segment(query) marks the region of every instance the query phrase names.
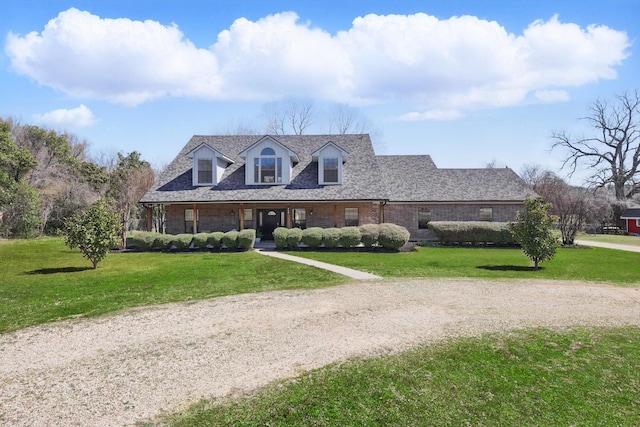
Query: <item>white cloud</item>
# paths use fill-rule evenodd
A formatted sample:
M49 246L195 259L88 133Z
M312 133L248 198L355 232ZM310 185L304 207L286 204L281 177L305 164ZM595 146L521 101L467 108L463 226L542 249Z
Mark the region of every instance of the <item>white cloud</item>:
M459 118L463 117L463 115L460 111L456 110L430 110L423 112L411 112L403 115L399 117L399 120L404 121L448 121L455 120Z
M584 28L552 18L547 21L535 21L519 35L508 33L499 23L470 16L453 17L443 20L421 13L410 15L368 15L354 19L351 28L333 35L306 22L301 23L293 11L270 15L256 21L240 18L219 34L209 49L198 48L185 38L176 25L166 26L154 21L134 21L127 19L106 19L70 8L50 21L41 33L32 32L23 37L9 33L5 48L14 69L44 85L50 86L72 95L104 99L117 103L133 105L164 96L180 96L213 99L278 99L285 95L316 98L353 104L400 101L424 113L409 113L404 119L442 120L475 108L512 106L527 102L555 102L568 99L567 88L616 77L616 69L628 55L630 43L626 33L603 26L592 25Z
M57 109L53 111L42 114L34 114L33 117L34 121L41 124L57 127L65 127L76 128L92 126L98 121L91 110L82 103L79 107L72 109Z

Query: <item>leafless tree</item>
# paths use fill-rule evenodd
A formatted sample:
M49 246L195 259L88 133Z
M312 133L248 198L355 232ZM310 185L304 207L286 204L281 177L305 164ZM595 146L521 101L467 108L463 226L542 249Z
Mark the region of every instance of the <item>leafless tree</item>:
M263 115L266 121L265 126L267 133L277 135L293 134L298 135L302 135L313 124L314 106L314 101L306 98L300 99L291 97L287 97L279 101L265 104L263 111Z
M615 190L615 195L618 200L631 199L636 193L640 193L640 180L638 176L640 171L640 94L637 89L633 92L615 96L612 102L598 100L589 109L590 114L583 118L595 131L595 136L576 138L564 131L552 133L553 144L552 148L560 147L567 150L568 154L563 163L563 168L569 167L572 175L582 164L593 171L587 183L597 187L613 186Z
M535 164L525 164L520 171L520 177L529 187L533 189L545 176L551 172L545 169L541 165Z

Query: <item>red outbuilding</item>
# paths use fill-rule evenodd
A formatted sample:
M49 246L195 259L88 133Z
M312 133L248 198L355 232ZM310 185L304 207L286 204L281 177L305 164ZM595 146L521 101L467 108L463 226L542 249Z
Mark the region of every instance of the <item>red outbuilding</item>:
M621 217L621 219L624 219L627 227L627 232L630 234L640 234L640 208L629 208Z

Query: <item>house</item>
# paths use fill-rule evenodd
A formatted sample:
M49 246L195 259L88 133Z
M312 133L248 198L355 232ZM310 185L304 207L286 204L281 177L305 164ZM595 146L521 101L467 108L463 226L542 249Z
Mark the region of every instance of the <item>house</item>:
M625 220L626 225L627 233L632 234L640 234L640 207L636 208L630 208L626 210L624 214L619 218Z
M166 212L166 231L173 234L251 228L259 229L267 240L276 227L331 227L354 226L370 223L392 222L407 227L413 240L431 237L427 224L432 220L474 221L511 221L522 207L525 197L531 192L517 174L507 168L457 169L439 169L428 155L379 156L375 154L369 136L365 134L349 135L265 135L193 136L141 200L148 210L148 229L151 227L151 205L164 204Z

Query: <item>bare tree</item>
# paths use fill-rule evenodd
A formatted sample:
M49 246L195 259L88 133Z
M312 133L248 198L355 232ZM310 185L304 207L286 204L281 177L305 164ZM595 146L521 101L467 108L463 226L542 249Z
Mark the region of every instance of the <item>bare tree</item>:
M537 164L525 164L520 171L520 177L529 187L533 189L545 176L551 172L545 169L541 166Z
M268 133L278 135L292 134L301 135L313 124L314 106L314 101L306 98L300 99L291 97L287 97L279 101L265 104L262 112L266 122L265 127Z
M589 137L575 138L566 132L555 132L551 135L554 141L552 148L560 147L566 149L569 153L563 163L563 167L569 167L572 175L582 163L593 172L589 178L588 183L597 187L605 187L609 185L614 186L616 199L620 200L632 198L636 193L640 193L640 181L638 177L640 170L640 94L637 89L631 94L615 95L613 102L598 100L589 108L590 114L583 118L597 131L595 136Z

